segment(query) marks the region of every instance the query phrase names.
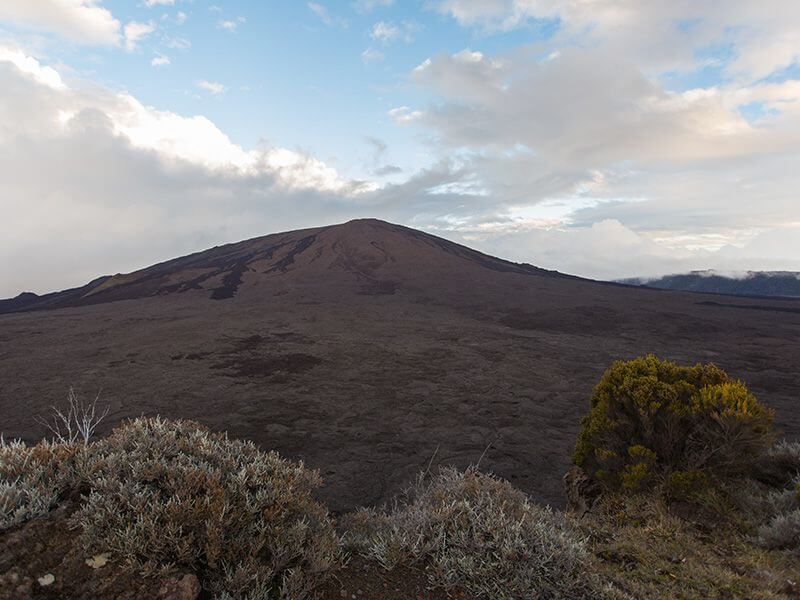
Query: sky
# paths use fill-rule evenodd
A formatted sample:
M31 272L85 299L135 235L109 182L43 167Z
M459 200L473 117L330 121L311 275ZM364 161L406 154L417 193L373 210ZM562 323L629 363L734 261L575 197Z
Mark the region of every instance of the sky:
M374 217L414 227L507 259L597 279L663 275L691 270L800 270L800 6L796 0L449 0L365 0L272 2L235 0L1 0L0 17L0 298L28 291L40 293L81 285L100 275L130 271L208 247L275 232Z

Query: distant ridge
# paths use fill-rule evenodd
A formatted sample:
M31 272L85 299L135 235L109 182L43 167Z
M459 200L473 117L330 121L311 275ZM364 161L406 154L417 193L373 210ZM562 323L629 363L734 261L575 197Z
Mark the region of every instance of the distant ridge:
M784 271L749 271L733 274L729 274L712 270L704 270L681 274L668 275L656 279L640 278L633 278L618 280L619 283L663 289L722 294L749 296L782 297L800 298L800 272Z

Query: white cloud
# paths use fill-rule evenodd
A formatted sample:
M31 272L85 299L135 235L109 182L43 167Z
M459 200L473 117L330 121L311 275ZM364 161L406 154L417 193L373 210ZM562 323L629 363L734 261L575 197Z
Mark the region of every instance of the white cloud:
M32 58L4 48L0 56L0 196L0 208L8 230L0 239L0 297L14 295L24 289L43 291L81 284L100 273L131 270L153 262L217 244L279 230L358 216L363 203L357 199L376 186L342 178L334 168L306 154L278 147L249 151L235 144L210 121L202 116L187 117L147 107L132 96L81 85L74 90L63 83L56 73Z
M185 23L187 19L187 15L186 13L182 11L178 11L175 17L176 21L179 25L183 25Z
M168 37L164 40L167 47L185 51L189 50L191 47L191 41L185 38L177 37Z
M363 14L371 12L377 8L383 8L391 6L394 4L394 0L358 0L353 4L356 11Z
M8 21L37 30L54 33L75 43L87 44L115 45L119 43L120 24L110 11L102 7L98 0L3 0L0 4L0 20Z
M604 219L583 228L550 228L522 227L518 230L482 239L479 231L473 243L494 253L500 253L514 260L534 262L537 266L604 280L621 278L642 273L651 275L671 273L686 270L691 263L691 253L668 249L612 219Z
M621 2L617 0L483 0L439 0L435 5L438 11L451 16L463 25L492 30L507 30L519 27L535 19L558 19L560 26L555 41L576 43L588 47L600 44L621 55L638 58L642 63L660 70L693 68L697 60L696 52L714 48L730 47L734 50L730 57L724 59L727 73L754 81L794 63L800 58L800 34L796 25L800 20L800 2L778 1L756 4L749 0L728 0L722 5L717 2L695 2L691 0L654 0L647 2Z
M89 116L99 124L107 125L112 134L120 136L135 148L157 152L165 160L181 160L210 169L235 169L242 173L256 173L263 169L282 174L278 177L290 185L345 191L352 186L338 176L335 171L320 161L293 151L281 148L272 148L256 151L248 151L233 143L210 121L203 116L186 117L167 111L161 111L143 105L131 95L122 93L100 92L95 95L73 91L64 84L56 71L23 54L0 47L0 63L3 79L9 83L30 82L23 88L35 98L40 96L47 100L41 108L50 115L23 123L6 123L0 134L11 135L15 131L24 136L31 131L25 128L56 122L60 127L52 135L71 134L74 126L83 124ZM21 89L10 88L5 115L26 111ZM226 88L217 82L200 81L198 86L213 92L221 92Z
M125 46L126 50L130 52L136 49L138 42L146 37L153 32L156 28L154 24L149 22L145 23L131 21L125 25L124 30Z
M361 59L364 64L369 64L375 62L381 61L385 59L385 55L381 52L373 48L366 48L361 54Z
M43 66L35 59L25 54L22 50L0 46L0 63L4 62L12 64L21 72L30 77L37 82L51 88L59 90L67 88L58 72L50 66Z
M224 29L231 32L235 32L240 24L246 23L246 18L241 16L234 20L220 20L217 24L218 28Z
M390 109L387 114L391 118L398 124L406 124L419 119L424 115L421 111L415 111L406 106L401 106Z
M411 21L405 21L400 24L390 23L392 22L379 21L374 24L370 31L370 37L374 40L387 44L400 40L409 43L413 41L415 33L421 29L419 25Z
M330 25L333 23L328 11L326 7L318 3L312 2L308 2L307 5L310 10L327 24Z
M315 15L326 25L330 27L336 26L344 28L348 27L348 23L345 19L334 17L327 8L328 7L316 2L310 1L307 2L307 6L311 12Z
M168 56L162 55L157 55L151 59L151 65L155 67L159 67L169 65L171 61Z
M382 21L375 23L370 33L370 37L375 40L386 42L394 41L402 35L401 29L395 25L394 25Z
M800 81L755 82L742 87L735 82L686 90L669 90L658 77L646 72L640 57L620 54L617 47L598 44L586 49L577 44L554 47L549 41L496 58L471 48L454 54L430 57L410 72L411 81L436 100L422 107L401 106L388 113L399 126L413 123L427 138L433 156L451 157L456 170L441 171L438 184L427 189L458 193L452 203L459 205L461 199L484 200L448 223L454 234L475 235L476 224L494 224L490 233L483 232L487 249L510 255L508 249L491 243L523 227L526 233L512 236L529 255L515 257L540 265L539 253L550 257L548 267L596 277L620 277L635 273L671 272L682 267L727 266L720 252L726 246L744 247L760 231L775 231L788 222L799 222L796 190L800 188L800 173L791 166L800 160ZM618 237L600 235L614 231L615 223L640 239L635 262L618 241L633 238L617 228ZM744 118L741 107L760 102L765 115L757 119ZM591 256L603 256L592 244L609 237L608 256L591 267ZM559 251L547 255L547 243ZM790 263L792 254L786 251L783 262ZM580 244L586 244L587 251L579 256ZM773 253L772 268L780 268Z
M713 269L726 272L748 270L800 270L800 226L773 228L740 247L726 246L717 251L678 249L665 246L647 234L639 233L613 219L604 219L585 227L539 227L503 224L504 231L496 232L490 230L438 231L442 234L492 254L504 256L516 261L533 263L541 267L601 280L613 280L634 276L653 277L696 270Z
M195 86L200 89L207 91L215 95L218 95L227 92L227 87L222 84L218 82L211 81L205 80L200 80L195 82Z
M160 5L166 6L170 6L175 4L175 0L145 0L145 5L148 7L152 7Z
M575 165L600 168L626 159L642 163L667 160L699 160L789 149L796 143L795 133L779 118L756 128L736 111L736 103L727 91L715 89L669 92L643 76L635 66L598 49L582 50L571 49L548 61L522 60L515 62L494 60L468 50L438 57L415 68L411 77L420 86L436 91L444 102L425 110L425 122L439 133L443 142L454 147L488 147L499 149L523 145L549 157ZM759 85L740 99L747 101L754 97L766 98L770 94L784 103L797 97L797 87L788 85L774 91Z

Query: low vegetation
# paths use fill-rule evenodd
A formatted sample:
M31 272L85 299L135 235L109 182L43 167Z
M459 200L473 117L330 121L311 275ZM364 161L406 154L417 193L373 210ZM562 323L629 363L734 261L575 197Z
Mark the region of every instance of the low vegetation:
M800 443L783 441L774 446L758 463L759 468L754 474L755 481L749 483L749 491L743 492L739 487L735 496L739 501L739 505L744 512L758 517L758 526L755 539L758 544L765 548L790 550L800 554Z
M350 548L390 569L400 564L419 563L426 565L432 585L450 588L458 586L481 598L501 600L523 598L595 598L601 595L599 580L591 574L591 562L584 540L562 517L529 501L526 496L507 482L473 469L462 472L452 469L442 469L436 477L422 477L395 503L380 510L366 509L351 515L344 524L348 532L346 539Z
M613 364L594 389L587 417L583 421L572 460L603 490L578 525L588 537L601 574L621 597L730 598L784 598L800 596L797 565L800 561L800 444L783 441L773 445L772 412L758 402L745 386L712 364L685 367L650 356Z
M30 448L18 443L3 444L0 464L3 486L0 490L0 520L5 528L45 513L63 497L78 490L84 495L80 508L70 517L71 525L81 531L76 544L87 554L109 554L129 568L147 576L181 566L199 574L205 588L221 597L255 600L304 598L327 573L341 562L340 543L325 508L310 495L321 482L317 473L298 463L283 460L275 452L261 452L252 443L228 439L225 434L212 433L198 424L185 421L168 421L157 417L136 419L117 428L106 438L91 444L41 442Z
M312 493L322 483L316 471L190 422L141 417L123 424L102 440L89 441L100 414L93 405L74 404L49 427L56 439L31 446L0 438L0 532L19 527L68 500L76 506L65 517L75 532L75 549L86 556L107 557L124 570L149 577L177 571L195 574L208 594L222 600L311 599L320 583L354 556L380 569L397 570L412 567L425 573L431 587L456 590L472 599L695 598L788 598L800 596L800 443L784 441L773 444L772 415L744 386L713 365L680 366L649 356L612 365L595 388L573 457L591 498L582 499L580 512L562 514L537 505L505 481L472 468L462 471L446 468L423 475L393 503L344 515L336 525Z
M724 505L713 510L701 505L674 505L658 494L645 493L634 495L627 493L609 492L599 499L591 511L577 525L589 539L588 547L597 559L595 565L601 577L612 586L614 598L674 598L689 599L724 598L773 600L795 598L800 594L799 570L800 556L794 551L763 547L755 537L756 531L755 521L748 521L749 516Z
M46 513L64 496L67 489L80 478L81 446L74 444L42 441L34 446L27 446L19 441L3 442L0 445L0 530L14 526Z
M634 492L667 482L677 492L703 487L712 479L745 475L751 471L753 465L768 449L774 440L772 429L772 412L760 404L741 382L734 380L713 364L685 367L651 355L624 362L618 361L603 375L592 394L590 411L583 421L573 457L574 462L606 487Z

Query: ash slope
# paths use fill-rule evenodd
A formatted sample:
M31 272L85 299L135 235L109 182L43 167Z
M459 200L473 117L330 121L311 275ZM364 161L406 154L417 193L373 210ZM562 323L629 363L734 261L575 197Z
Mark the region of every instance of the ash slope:
M7 436L34 439L44 434L33 419L63 399L70 385L88 396L100 390L111 409L104 431L124 418L147 414L194 419L320 469L326 484L319 494L335 511L379 503L397 492L430 461L463 467L476 461L489 445L480 465L510 480L541 502L562 505L561 479L594 383L612 361L651 352L680 362L713 361L747 383L762 401L775 408L777 425L790 437L800 436L800 304L787 300L740 298L638 288L587 281L496 259L417 231L370 219L341 225L273 235L216 248L128 274L95 280L88 287L17 304L11 313L0 315L0 428Z
M181 293L191 290L207 290L211 300L223 300L233 297L241 287L247 288L280 279L280 283L315 284L359 283L365 293L392 293L401 282L411 282L421 275L465 273L472 268L522 274L559 274L527 265L513 263L486 255L466 247L416 230L371 219L362 219L339 225L274 234L214 248L165 262L131 273L100 277L81 287L40 296L26 292L14 298L0 301L0 313L60 308Z

